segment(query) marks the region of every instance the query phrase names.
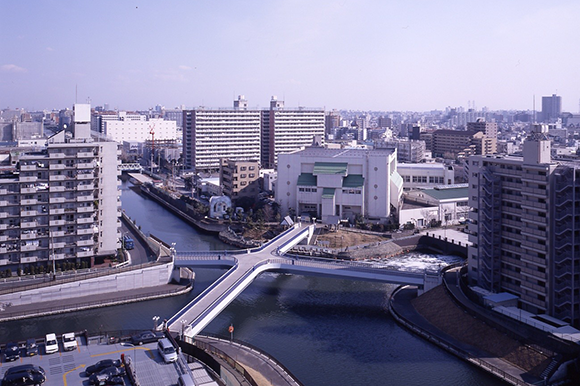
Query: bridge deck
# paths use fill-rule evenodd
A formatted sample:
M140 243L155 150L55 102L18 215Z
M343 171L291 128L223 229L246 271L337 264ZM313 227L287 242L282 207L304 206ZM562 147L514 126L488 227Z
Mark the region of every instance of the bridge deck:
M199 333L261 273L265 271L278 271L302 274L309 274L357 279L402 284L409 284L422 286L424 282L425 272L408 272L391 269L386 265L326 259L292 258L280 255L304 238L308 236L309 227L296 226L262 247L251 250L229 252L226 256L224 252L180 253L175 257L175 266L233 266L228 271L202 293L169 320L167 325L170 330L185 332L186 336L193 337Z

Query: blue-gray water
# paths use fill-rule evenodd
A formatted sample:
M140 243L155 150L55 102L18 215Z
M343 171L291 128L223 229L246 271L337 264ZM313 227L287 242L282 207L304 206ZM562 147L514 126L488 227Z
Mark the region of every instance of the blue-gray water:
M338 385L503 385L498 380L399 327L386 311L386 303L393 286L367 282L277 274L263 274L212 322L205 331L225 335L228 327L232 322L235 328L234 337L252 344L264 350L284 364L307 386ZM198 270L194 292L182 296L28 320L0 323L0 341L18 340L30 337L40 337L49 332L61 333L86 329L92 332L110 330L151 328L153 315L168 318L199 293L223 272L216 270ZM130 184L124 182L122 200L124 209L143 229L170 243L175 241L177 250L199 250L222 249L227 247L214 237L200 234L151 200L142 197L129 189ZM407 259L415 263L435 264L446 257L409 255L400 259L401 265Z

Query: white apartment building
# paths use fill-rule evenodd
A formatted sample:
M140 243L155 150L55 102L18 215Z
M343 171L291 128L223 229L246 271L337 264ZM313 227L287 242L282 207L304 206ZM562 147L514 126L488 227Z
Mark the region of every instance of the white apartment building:
M46 149L39 152L13 152L10 164L0 176L0 268L9 268L13 271L31 266L48 268L53 259L58 263L65 261L91 265L95 256L115 255L119 245L121 215L118 164L119 146L116 142L93 139L90 135L90 105L74 105L74 135L70 139L63 130L49 138Z
M220 167L220 159L242 160L247 159L260 159L260 110L232 109L200 109L183 111L183 156L186 167L198 170L217 171Z
M278 170L278 179L276 183L276 199L280 206L282 216L287 215L292 208L298 215L306 212L326 222L335 216L341 219L352 219L359 214L373 220L388 221L394 213L392 209L399 208L403 187L402 180L397 171L396 151L384 149L329 149L321 147L310 147L305 149L279 155Z
M279 101L274 95L270 102L270 110L262 110L261 161L263 167L271 168L276 165L279 154L287 152L291 152L312 145L315 136L323 142L325 137L325 113L323 108L306 108L302 107L294 108L284 108L284 101Z
M420 188L423 189L443 185L450 185L454 184L454 169L452 165L445 165L441 163L397 163L397 170L403 181L403 186L405 190Z

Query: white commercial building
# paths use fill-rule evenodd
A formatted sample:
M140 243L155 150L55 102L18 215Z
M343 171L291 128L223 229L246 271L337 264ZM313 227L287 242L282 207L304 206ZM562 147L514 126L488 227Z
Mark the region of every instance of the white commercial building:
M120 113L117 120L108 119L102 121L103 125L103 134L114 141L121 143L125 141L130 142L145 142L148 140L177 140L177 129L176 122L160 119L156 119L152 118L147 121L143 115L134 116L130 116Z
M280 154L278 160L278 179L276 185L276 199L280 206L282 217L294 210L297 214L306 213L326 221L332 216L337 216L341 219L353 219L357 215L362 215L371 220L389 221L394 214L393 207L398 209L403 189L402 180L397 171L396 151L381 149L370 150L364 149L329 149L321 147L312 147L302 150Z
M440 163L398 163L397 170L403 181L403 185L405 190L416 188L430 188L441 185L450 185L454 183L454 170L453 166Z

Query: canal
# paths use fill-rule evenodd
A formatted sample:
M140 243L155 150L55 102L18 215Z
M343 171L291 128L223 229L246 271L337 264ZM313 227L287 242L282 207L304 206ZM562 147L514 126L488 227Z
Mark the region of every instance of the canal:
M398 326L387 311L387 299L394 286L390 285L347 280L267 273L262 275L229 306L206 328L205 332L227 335L230 323L235 327L234 338L248 342L272 355L288 368L307 386L344 385L504 385L499 380L453 356ZM154 316L169 318L224 272L219 270L197 270L195 289L187 295L86 311L0 324L0 342L41 336L49 332L61 333L86 329L92 332L125 329L147 329L152 327ZM201 234L154 202L135 193L128 182L123 182L122 208L147 233L151 233L169 243L175 242L177 251L223 249L228 247L212 236ZM455 257L412 253L395 260L398 265L405 266L426 267L454 261Z

